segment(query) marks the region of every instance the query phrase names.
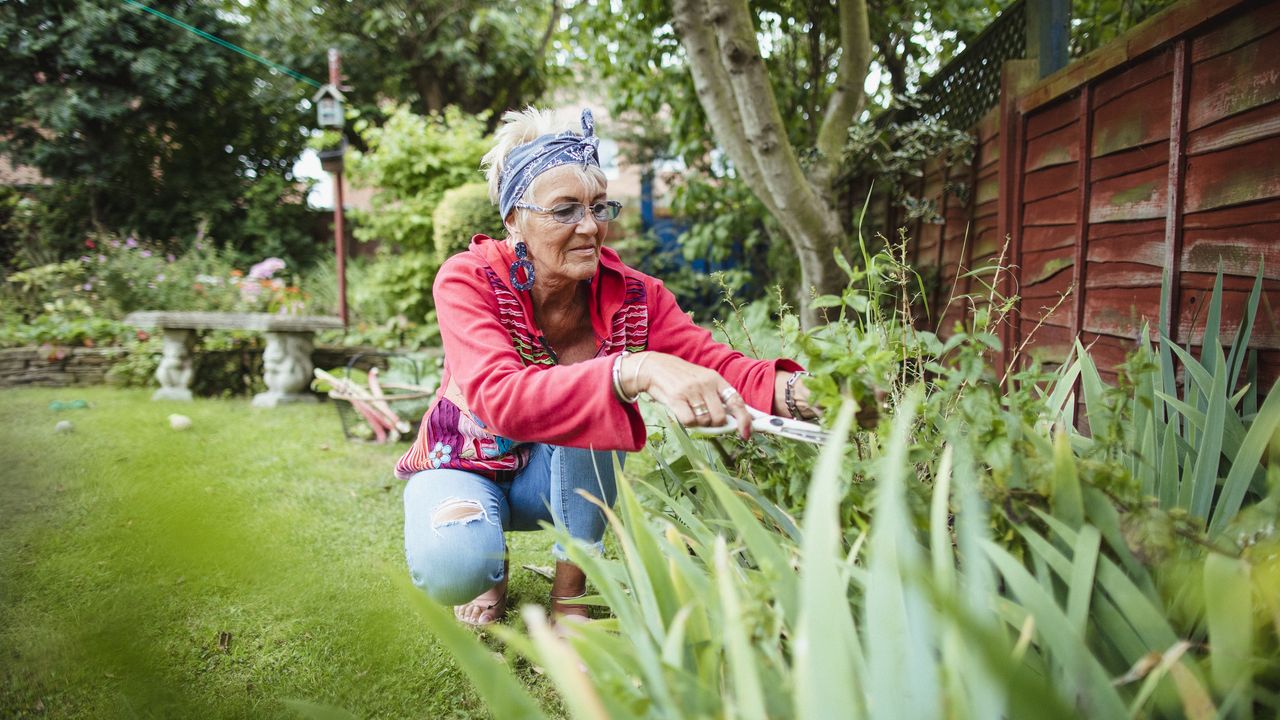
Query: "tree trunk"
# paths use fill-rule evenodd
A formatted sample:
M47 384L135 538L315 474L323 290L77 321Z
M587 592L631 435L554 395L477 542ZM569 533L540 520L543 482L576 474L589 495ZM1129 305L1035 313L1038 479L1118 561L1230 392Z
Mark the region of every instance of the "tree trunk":
M838 294L849 280L834 262L833 253L844 234L832 195L834 179L849 126L860 111L864 99L862 89L870 52L865 0L840 0L842 53L832 94L817 138L817 156L806 173L788 139L754 31L753 17L746 0L673 0L674 24L686 53L697 94L717 138L746 184L777 220L799 258L803 285L795 292L803 326L812 327L823 319L810 305L811 294Z

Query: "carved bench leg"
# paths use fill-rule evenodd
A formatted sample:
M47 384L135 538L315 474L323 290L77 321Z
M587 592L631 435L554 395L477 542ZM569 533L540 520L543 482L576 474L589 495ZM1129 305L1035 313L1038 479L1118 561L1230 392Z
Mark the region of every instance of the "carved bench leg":
M316 397L307 390L312 377L313 367L310 357L313 346L311 332L266 332L266 345L263 356L264 370L264 380L268 390L255 396L252 403L256 407L274 407L280 404L295 402L316 402Z
M192 394L190 388L193 375L193 371L190 348L194 331L186 329L163 328L163 354L155 375L161 386L152 396L152 400L169 400L192 401Z

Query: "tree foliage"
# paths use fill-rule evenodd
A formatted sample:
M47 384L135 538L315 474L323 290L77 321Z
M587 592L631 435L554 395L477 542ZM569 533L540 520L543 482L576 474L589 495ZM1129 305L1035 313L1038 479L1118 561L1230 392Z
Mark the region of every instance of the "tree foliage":
M678 157L693 174L725 187L746 184L756 196L754 225L761 231L745 236L787 241L803 270L803 286L828 291L843 280L831 271L831 251L845 243L851 231L851 213L843 212L831 180L841 171L849 129L867 116L868 101L885 102L891 95L890 64L897 66L902 85L918 79L929 58L920 48L927 46L947 54L982 27L980 0L902 2L898 4L796 0L748 3L635 1L609 5L587 3L574 9L575 24L568 30L568 44L608 78L614 114L637 127L631 140L641 158ZM881 71L881 84L864 97L867 65L872 59ZM931 19L959 26L958 17L968 18L962 30L936 30ZM653 129L652 117L670 118L670 133ZM777 114L758 111L776 103ZM627 40L622 42L617 28L625 28ZM896 64L884 59L895 52Z
M89 229L126 230L161 239L190 234L203 222L214 235L245 249L269 241L274 251L301 253L309 242L301 198L306 192L296 186L291 170L305 140L298 128L305 114L298 101L307 93L295 81L271 76L270 71L174 25L114 0L28 0L0 3L0 57L7 72L0 74L0 114L10 120L0 149L16 161L36 167L52 184L40 192L48 211L41 227L47 241L65 246L78 243ZM157 8L184 22L235 42L241 29L221 17L208 2L187 1L156 3Z
M273 44L274 57L317 78L328 78L325 48L335 47L341 50L345 92L353 105L366 117L380 118L379 103L389 98L421 115L441 112L451 104L470 114L488 113L490 130L503 111L533 103L546 89L556 66L546 54L561 14L557 2L485 2L481 0L323 0L301 3L290 0L270 0L245 7L233 2L228 5L251 20L252 33Z
M378 308L382 318L403 317L406 323L425 324L434 306L431 291L435 275L444 258L437 249L435 217L443 217L473 216L474 203L455 193L452 198L466 207L443 208L450 189L483 180L478 166L491 141L485 132L485 117L472 115L451 107L441 114L424 116L413 113L406 105L391 108L385 124L378 126L362 119L353 126L368 150L354 153L349 165L352 181L358 185L378 189L370 211L355 213L357 239L379 242L378 259L371 267L368 276L373 286L362 290L367 305ZM473 228L474 233L493 229L488 226Z

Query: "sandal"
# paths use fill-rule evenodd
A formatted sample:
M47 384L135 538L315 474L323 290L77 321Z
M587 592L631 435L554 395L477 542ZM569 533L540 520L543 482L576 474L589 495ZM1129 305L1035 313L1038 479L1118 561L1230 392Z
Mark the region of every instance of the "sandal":
M568 602L586 597L589 594L585 591L573 596L550 595L553 624L558 624L562 622L573 623L590 622L589 606L585 604L577 604Z
M485 627L496 623L504 618L506 614L508 597L508 566L504 563L504 578L501 582L466 604L454 606L454 614L456 619L463 624L475 627ZM463 614L469 607L479 607L481 611L474 619Z

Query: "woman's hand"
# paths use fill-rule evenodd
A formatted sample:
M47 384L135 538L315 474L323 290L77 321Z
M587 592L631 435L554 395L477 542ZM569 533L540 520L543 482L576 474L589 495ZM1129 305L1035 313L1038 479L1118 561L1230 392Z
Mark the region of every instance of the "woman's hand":
M780 372L775 375L775 388L772 413L776 415L801 420L810 420L819 417L821 413L809 403L810 392L803 382L804 373ZM788 383L791 387L792 397L799 414L793 413L786 401Z
M749 438L752 419L742 398L732 386L715 371L693 364L673 355L650 351L625 356L619 371L623 389L629 396L645 392L672 411L680 423L688 427L714 427L724 425L730 415L736 419L741 437Z

